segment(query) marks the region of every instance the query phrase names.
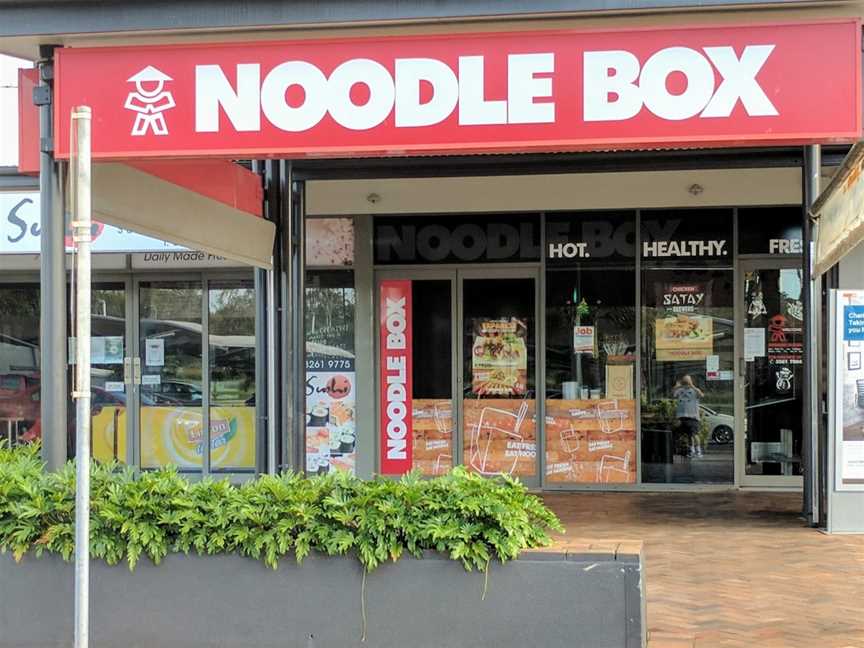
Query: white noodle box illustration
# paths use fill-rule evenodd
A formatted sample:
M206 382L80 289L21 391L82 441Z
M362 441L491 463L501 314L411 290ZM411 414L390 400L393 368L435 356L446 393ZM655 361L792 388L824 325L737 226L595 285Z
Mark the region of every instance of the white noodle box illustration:
M487 470L490 448L495 437L502 436L506 440L525 441L521 431L521 427L528 413L528 405L523 401L516 413L493 407L484 407L481 411L480 418L476 426L473 426L470 446L471 450L470 465L481 474L494 474L499 471ZM512 428L500 427L494 423L494 415L500 416ZM513 458L513 462L509 469L500 471L512 475L517 466L519 459L518 455ZM486 438L481 438L484 434Z
M154 135L168 135L168 127L163 113L176 106L172 93L164 89L165 83L174 79L152 66L148 66L129 78L126 82L135 83L135 90L128 94L124 107L129 110L137 113L131 133L134 136L144 136L150 129Z

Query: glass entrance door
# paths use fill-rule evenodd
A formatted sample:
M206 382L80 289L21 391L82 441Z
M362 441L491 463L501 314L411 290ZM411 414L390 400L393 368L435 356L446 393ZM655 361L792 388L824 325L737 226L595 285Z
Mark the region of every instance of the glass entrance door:
M399 289L410 295L410 307L406 314L411 333L410 392L405 395L411 406L412 440L411 467L428 476L443 474L454 465L464 464L468 469L486 475L509 473L532 485L539 485L536 413L536 276L522 271L395 270L377 273L379 308L383 286L394 281L402 283ZM379 364L381 360L381 332L379 328ZM379 381L379 397L387 385ZM383 418L379 403L379 427Z
M185 472L200 473L228 472L235 473L254 472L258 460L255 408L255 298L253 282L248 278L219 279L192 275L189 279L167 281L139 279L134 284L136 323L134 362L134 380L138 406L137 454L142 469L152 469L171 464Z
M454 355L456 296L456 271L393 271L378 273L379 309L380 305L381 286L390 281L406 282L411 285L403 286L404 296L410 295L410 304L405 315L411 335L410 354L410 381L406 382L408 391L404 398L410 405L411 435L411 468L426 476L442 475L460 460L456 441L457 401L454 397L454 386L456 382ZM379 382L379 390L388 388ZM379 422L384 415L379 411Z
M803 332L802 267L794 261L784 262L772 261L741 261L740 273L743 314L739 318L739 386L742 396L739 418L743 435L739 444L739 462L743 469L741 479L742 485L765 486L801 486L801 456L803 432Z
M138 344L140 420L139 440L140 464L142 468L157 468L170 464L176 465L182 471L198 472L202 470L205 446L204 441L202 311L204 293L201 281L161 281L141 281L137 283L138 315Z

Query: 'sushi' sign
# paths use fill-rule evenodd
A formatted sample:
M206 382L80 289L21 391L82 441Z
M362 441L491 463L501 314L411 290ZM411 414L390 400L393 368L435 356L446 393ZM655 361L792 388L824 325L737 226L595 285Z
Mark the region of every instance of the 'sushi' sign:
M581 149L690 144L701 146L858 139L860 135L860 25L854 21L607 31L455 34L282 42L224 43L190 46L63 48L57 51L57 155L68 157L68 114L74 105L92 106L94 159L166 155L256 156L279 153L327 155L403 155L422 152L465 152Z
M411 282L407 280L390 280L380 282L380 339L379 343L381 375L380 384L380 417L381 425L380 446L381 450L380 469L382 474L402 474L411 470L413 437L412 422L412 357Z

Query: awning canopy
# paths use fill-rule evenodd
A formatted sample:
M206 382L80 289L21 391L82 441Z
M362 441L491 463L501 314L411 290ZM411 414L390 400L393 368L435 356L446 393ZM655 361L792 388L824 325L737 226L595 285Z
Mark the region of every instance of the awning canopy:
M861 173L864 169L864 142L860 142L852 148L835 176L810 209L811 215L815 222L815 234L814 277L824 273L864 240L864 178Z
M260 183L258 178L238 165L223 161L182 161L172 167L170 162L155 162L160 168L148 168L146 172L138 165L119 163L94 163L92 173L94 218L102 222L208 253L265 269L271 269L275 225L260 216L261 204L259 191L236 190L237 199L213 194L209 189L240 186L245 180L230 177L234 166ZM185 171L196 165L219 165L223 169L228 168L220 178L220 169L211 167L209 177L196 178ZM258 195L257 205L249 198Z

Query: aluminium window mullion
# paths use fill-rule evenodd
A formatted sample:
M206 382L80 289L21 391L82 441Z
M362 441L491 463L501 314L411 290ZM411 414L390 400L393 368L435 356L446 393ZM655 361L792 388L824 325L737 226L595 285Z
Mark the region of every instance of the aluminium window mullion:
M202 274L200 281L202 289L201 312L202 378L202 476L208 476L211 472L211 440L210 411L210 380L209 309L210 305L209 280L206 275Z

